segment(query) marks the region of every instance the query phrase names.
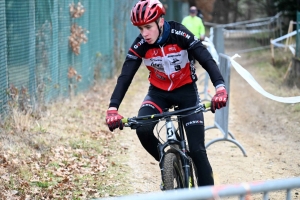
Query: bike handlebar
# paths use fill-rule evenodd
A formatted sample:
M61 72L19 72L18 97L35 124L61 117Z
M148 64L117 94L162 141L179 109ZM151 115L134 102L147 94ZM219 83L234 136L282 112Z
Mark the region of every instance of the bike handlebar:
M143 116L130 118L125 118L121 119L121 122L127 127L131 127L131 125L137 125L142 123L137 121L138 120L157 119L158 119L169 116L179 115L185 112L195 110L190 114L196 114L196 113L209 111L209 109L206 109L211 107L211 102L207 102L207 103L202 104L192 107L184 109L177 110L169 112L164 112L160 114L156 114Z

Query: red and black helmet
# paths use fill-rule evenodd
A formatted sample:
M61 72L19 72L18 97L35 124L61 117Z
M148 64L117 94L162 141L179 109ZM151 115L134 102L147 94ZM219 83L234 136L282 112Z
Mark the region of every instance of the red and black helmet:
M158 0L139 0L139 2L132 8L131 13L131 21L134 26L141 26L152 22L156 20L162 16L163 15L165 15L165 11L164 7L160 1Z

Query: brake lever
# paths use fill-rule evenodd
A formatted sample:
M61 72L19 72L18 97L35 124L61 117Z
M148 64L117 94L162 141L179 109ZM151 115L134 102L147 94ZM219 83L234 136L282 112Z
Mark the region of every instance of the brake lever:
M139 121L133 120L131 118L131 121L124 124L125 127L130 127L132 129L136 129L142 125L138 122Z

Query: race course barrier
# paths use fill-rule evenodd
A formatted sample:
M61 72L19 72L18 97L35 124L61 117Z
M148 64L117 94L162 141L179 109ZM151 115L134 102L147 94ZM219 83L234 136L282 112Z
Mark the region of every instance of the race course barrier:
M219 54L220 62L219 68L222 75L224 79L226 87L228 94L230 94L230 71L231 71L230 67L233 66L240 76L246 80L249 84L251 86L258 92L262 95L268 98L278 102L285 103L300 103L300 96L290 97L282 97L276 96L265 91L257 82L250 73L234 60L235 58L240 57L237 53L234 56L230 57L224 54ZM230 99L228 99L227 106L219 110L216 110L214 124L205 128L205 131L215 128L219 129L224 136L217 138L210 141L206 144L206 149L212 144L219 141L226 141L231 142L238 146L245 156L247 156L245 150L241 144L237 141L232 133L228 130L229 110L229 104Z
M219 27L215 27L213 30L213 37L214 43L217 48L216 52L218 52L219 66L220 71L224 79L225 84L228 95L230 94L230 67L233 66L240 76L246 80L250 85L252 87L258 92L264 96L275 101L283 103L300 103L300 96L290 97L282 97L276 96L267 92L262 88L248 71L242 67L239 63L235 61L235 58L240 57L237 53L231 57L222 53L224 53L224 40L223 29ZM205 128L206 131L210 129L216 128L220 130L224 137L217 138L210 141L206 144L206 149L213 143L220 141L228 141L233 143L239 147L245 156L247 156L245 151L241 144L235 139L232 133L228 130L229 110L229 104L230 99L229 98L226 107L216 111L215 115L214 124ZM203 88L207 88L207 87L208 80L206 80ZM272 42L276 42L279 40L275 40Z
M212 96L209 92L208 86L209 84L210 79L209 75L206 71L199 75L199 84L203 84L203 90L198 94L203 94L204 96L204 97L200 99L203 101L211 101L212 97ZM216 50L212 41L212 35L211 38L205 37L204 41L202 41L202 43L208 50L211 54L213 58L217 64L218 66L219 64L219 56ZM213 33L213 30L210 31Z
M292 103L290 104L296 103L300 103L300 96L288 97L282 97L276 96L267 92L261 87L250 73L234 60L235 58L240 57L237 53L233 56L228 58L231 62L232 65L235 69L249 84L251 86L258 92L264 96L275 101L283 103Z
M284 48L288 47L292 54L295 56L295 50L296 44L288 44L290 45L280 43L280 41L282 41L287 40L293 36L296 36L297 34L297 30L294 31L278 38L274 39L270 41L272 45L276 46L274 47L279 47ZM299 29L298 32L300 31Z
M293 189L300 188L300 176L295 178L279 179L276 180L260 181L249 183L243 183L235 185L204 186L204 187L189 189L185 189L171 190L163 192L159 192L143 194L131 195L119 197L102 198L101 200L111 200L115 199L120 200L161 200L205 200L210 199L219 200L223 197L239 197L239 199L251 199L251 196L254 194L262 193L262 198L259 199L268 200L269 198L269 193L275 191L286 190L286 200L292 200L293 198L291 192Z
M222 133L223 137L221 137L214 139L210 141L206 144L206 148L207 148L212 144L216 142L223 141L227 141L233 143L240 148L240 149L243 153L244 156L247 156L245 150L241 144L236 140L233 134L233 133L228 130L229 118L229 104L230 99L229 98L226 105L227 106L221 109L217 110L216 109L215 115L214 124L205 128L205 131L216 128ZM222 74L226 88L228 95L230 94L230 74L231 68L230 70L231 65L229 57L224 54L219 54L219 58L220 62L219 66L221 74Z

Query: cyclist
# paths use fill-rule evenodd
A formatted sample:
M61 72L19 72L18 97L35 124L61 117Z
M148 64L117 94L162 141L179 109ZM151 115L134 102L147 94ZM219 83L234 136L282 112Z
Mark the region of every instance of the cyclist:
M106 117L106 122L111 132L116 128L123 129L123 123L120 121L123 117L118 113L118 109L128 89L135 74L143 61L149 71L149 75L148 79L150 83L147 94L138 112L138 116L149 115L163 112L164 109L174 105L178 105L180 109L191 107L200 103L200 99L195 81L197 80L193 59L196 59L209 74L212 82L216 89L216 93L212 100L212 112L225 106L227 101L227 93L225 87L223 78L214 60L208 51L196 37L187 29L179 23L172 21L164 21L165 10L162 4L159 0L139 0L131 11L131 23L139 28L140 32L129 50L110 100L109 106ZM184 125L192 158L196 166L200 178L198 181L198 186L210 185L214 184L211 166L207 157L204 140L204 118L202 112L183 118ZM152 124L148 126L137 128L136 133L143 147L159 162L159 155L157 148L159 141L152 132L156 124Z

